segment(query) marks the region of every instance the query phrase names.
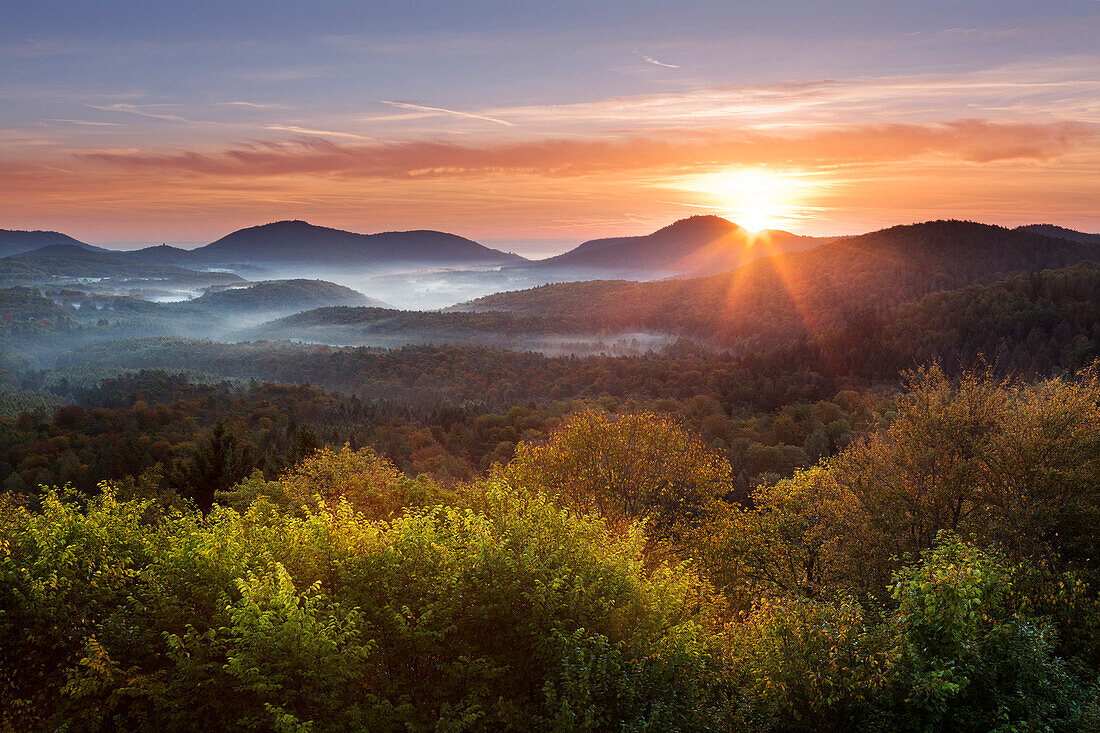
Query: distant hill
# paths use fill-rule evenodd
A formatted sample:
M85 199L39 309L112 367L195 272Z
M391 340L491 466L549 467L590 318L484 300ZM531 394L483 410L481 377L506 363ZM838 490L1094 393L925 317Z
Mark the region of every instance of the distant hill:
M808 249L831 240L827 238L804 237L783 231L769 230L753 233L721 217L706 215L683 219L648 235L599 239L588 241L565 253L529 264L533 268L593 268L626 273L633 271L655 271L667 273L715 273L731 270L753 259L767 255Z
M175 265L147 264L132 261L120 253L73 244L51 244L33 251L10 256L0 259L0 283L25 284L84 278L145 279L216 282L230 283L241 279L231 273L202 273Z
M117 254L128 260L145 264L170 265L195 268L202 265L201 259L195 255L192 251L164 244L134 250L118 251Z
M64 308L55 304L52 300L41 295L37 289L22 287L0 288L0 332L3 332L3 323L47 319L58 321L71 321L70 313Z
M1051 224L1033 224L1016 227L1020 231L1026 231L1047 236L1060 238L1081 243L1096 244L1100 244L1100 233L1086 233Z
M199 260L208 263L242 263L337 267L361 267L412 264L422 266L495 265L525 261L520 256L488 248L468 239L452 234L428 230L361 234L313 225L303 221L283 221L239 230L192 252Z
M337 306L362 306L387 307L384 303L345 286L319 280L294 279L262 282L242 287L210 290L198 298L176 304L180 309L215 311L225 315L244 312L269 314L284 313L297 313L322 307Z
M1096 247L1021 231L963 221L939 221L895 227L826 244L805 252L779 254L754 261L730 273L710 277L653 282L597 281L549 285L529 290L492 295L455 307L461 310L502 310L556 319L578 319L603 328L641 328L706 338L727 346L766 347L842 324L859 312L881 310L934 292L994 281L1009 274L1062 267L1098 257Z
M69 236L55 231L44 231L0 230L0 258L36 250L49 245L70 245L92 251L106 252L107 250L84 243Z
M575 324L504 312L410 311L368 306L364 307L323 307L274 320L261 326L273 338L306 338L316 330L340 328L347 333L373 334L427 333L445 341L449 336L475 332L487 332L513 334L525 334L570 333Z

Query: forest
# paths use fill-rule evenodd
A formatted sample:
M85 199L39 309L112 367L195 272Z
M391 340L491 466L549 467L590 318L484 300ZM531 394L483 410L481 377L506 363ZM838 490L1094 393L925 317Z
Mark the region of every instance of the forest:
M0 291L0 730L316 730L1049 731L1100 730L1100 376L1100 272L1090 243L962 222L930 222L754 259L733 273L646 282L590 281L503 293L440 311L393 310L352 289L312 278L210 286L204 295L175 304L55 283ZM621 355L599 340L630 332L662 336ZM391 337L399 347L349 346L365 334ZM564 354L542 348L548 338L560 339Z
M1100 380L1092 370L1029 383L973 371L952 378L936 367L911 372L884 419L815 465L761 481L739 499L735 469L685 419L647 410L616 412L591 404L561 419L539 440L522 440L487 471L462 482L410 475L373 447L326 446L309 432L298 432L279 466L256 467L256 456L219 423L179 467L101 483L92 491L52 486L33 496L11 492L0 502L3 711L5 728L339 730L604 729L731 730L1058 730L1096 726L1100 625L1095 524L1100 512ZM173 415L135 402L123 419L173 426ZM86 415L59 410L56 429L119 417L102 408ZM799 427L790 415L779 415L770 427L779 432ZM218 395L193 398L193 411L215 407Z

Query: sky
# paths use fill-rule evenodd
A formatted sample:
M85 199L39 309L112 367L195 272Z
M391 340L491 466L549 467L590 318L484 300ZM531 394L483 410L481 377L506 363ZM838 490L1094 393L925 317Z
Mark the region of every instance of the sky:
M57 230L97 243L208 242L243 226L290 218L362 232L438 228L528 255L548 254L591 237L645 233L691 214L718 214L753 228L770 227L817 235L852 233L936 218L963 218L1005 225L1044 222L1100 232L1100 0L852 1L841 0L556 2L423 1L323 2L169 2L4 0L0 35L0 228Z

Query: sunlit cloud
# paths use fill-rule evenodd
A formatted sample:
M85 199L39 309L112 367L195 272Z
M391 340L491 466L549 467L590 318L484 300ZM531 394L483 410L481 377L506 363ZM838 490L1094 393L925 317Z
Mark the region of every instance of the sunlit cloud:
M1100 122L1100 58L1061 58L946 76L908 76L786 81L768 84L715 86L670 93L630 95L569 104L499 107L485 110L485 114L504 116L517 122L566 125L590 124L650 126L693 123L706 127L718 119L749 124L795 123L800 125L850 123L855 116L868 121L895 121L907 115L940 118L959 115L959 110L995 109L1014 118L1069 119Z
M621 171L655 171L678 174L733 165L760 164L826 167L903 161L932 156L975 164L1017 159L1044 161L1100 147L1100 126L1071 123L1035 124L1005 124L979 120L960 120L947 123L866 125L766 133L750 129L708 130L664 130L660 136L637 135L610 140L542 139L486 145L465 145L435 141L341 144L304 139L237 146L220 151L147 152L135 155L85 154L85 159L115 166L185 171L205 175L248 176L305 173L387 178L415 176L460 177L489 173L530 172L555 178Z

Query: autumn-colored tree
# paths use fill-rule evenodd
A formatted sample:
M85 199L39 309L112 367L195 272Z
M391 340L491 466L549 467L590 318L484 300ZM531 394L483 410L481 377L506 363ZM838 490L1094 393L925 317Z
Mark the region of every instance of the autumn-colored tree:
M1092 370L1030 386L997 379L987 374L968 374L953 382L936 366L912 374L909 391L901 397L890 426L864 437L830 461L785 481L759 487L752 496L753 511L720 506L711 525L692 543L719 585L742 592L814 597L824 588L840 588L878 597L899 565L931 547L942 530L992 543L1018 560L1087 561L1100 556L1094 526L1100 514L1100 383Z
M426 477L411 479L402 474L392 463L369 448L354 450L346 445L337 450L327 447L317 450L305 458L278 479L278 487L292 506L334 509L340 501L346 501L357 510L372 518L381 519L392 517L408 506L421 506L443 501L446 495L440 487Z
M518 445L515 458L506 466L505 475L516 485L547 493L563 503L583 511L595 511L612 522L621 524L636 519L648 519L655 534L665 535L681 524L689 524L701 517L712 500L733 491L732 473L728 462L705 447L699 438L670 418L651 413L614 415L588 410L569 419L542 444L524 443Z

